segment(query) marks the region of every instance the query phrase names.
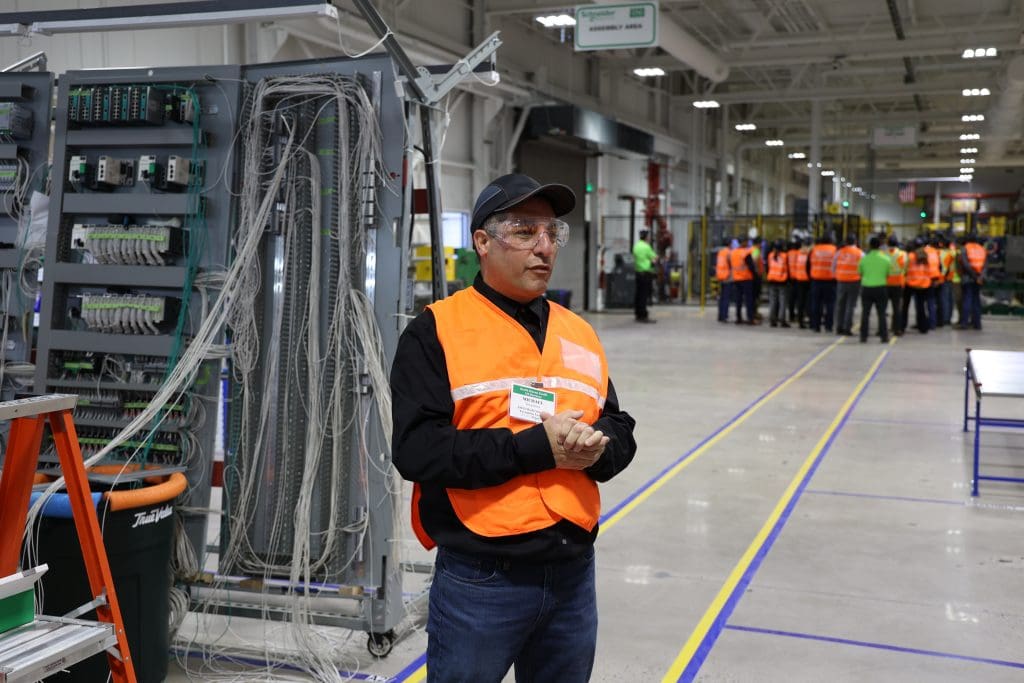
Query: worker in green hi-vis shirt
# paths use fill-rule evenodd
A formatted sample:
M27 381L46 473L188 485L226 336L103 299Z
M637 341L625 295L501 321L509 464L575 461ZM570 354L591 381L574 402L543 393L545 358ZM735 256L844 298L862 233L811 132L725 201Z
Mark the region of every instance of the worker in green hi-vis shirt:
M654 268L657 261L656 253L648 241L650 232L642 229L639 234L639 239L633 247L633 251L635 271L635 291L634 308L636 321L642 323L654 323L658 321L649 318L647 306L651 293L655 273Z

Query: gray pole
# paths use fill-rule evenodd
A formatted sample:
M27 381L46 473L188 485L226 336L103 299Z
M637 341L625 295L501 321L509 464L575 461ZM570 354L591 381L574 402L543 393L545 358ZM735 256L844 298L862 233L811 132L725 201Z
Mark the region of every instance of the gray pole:
M719 192L717 193L715 205L715 214L718 216L724 216L728 193L727 154L727 141L729 125L729 113L728 104L721 107L721 130L719 140L718 170Z
M938 225L940 221L941 187L941 183L936 182L935 187L935 191L933 207L933 222L937 231Z
M809 160L808 208L809 212L808 219L811 223L821 210L821 135L823 104L820 99L812 100L811 137Z

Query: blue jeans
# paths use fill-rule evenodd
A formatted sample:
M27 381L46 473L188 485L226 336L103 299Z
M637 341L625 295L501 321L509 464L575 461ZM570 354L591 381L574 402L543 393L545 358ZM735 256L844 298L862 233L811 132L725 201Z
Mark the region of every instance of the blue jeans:
M597 616L593 550L579 559L544 565L534 565L471 557L440 548L437 555L434 578L431 586L428 622L427 674L429 683L499 683L514 664L516 682L584 683L590 679L596 647Z
M720 289L718 301L718 321L727 321L729 314L729 307L732 301L733 293L733 283L729 282L720 282Z
M823 317L826 330L831 331L833 327L833 320L836 297L836 284L834 280L812 280L810 284L810 328L815 331L820 331Z
M975 329L981 329L981 315L980 286L973 282L964 281L962 284L963 294L963 318L961 322L963 326L972 327Z

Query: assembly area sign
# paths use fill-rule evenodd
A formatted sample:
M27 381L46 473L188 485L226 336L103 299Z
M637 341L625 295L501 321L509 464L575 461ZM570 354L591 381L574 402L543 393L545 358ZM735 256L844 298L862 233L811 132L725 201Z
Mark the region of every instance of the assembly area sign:
M658 42L658 2L637 2L637 3L587 5L575 6L575 50L580 51L648 47L656 46Z

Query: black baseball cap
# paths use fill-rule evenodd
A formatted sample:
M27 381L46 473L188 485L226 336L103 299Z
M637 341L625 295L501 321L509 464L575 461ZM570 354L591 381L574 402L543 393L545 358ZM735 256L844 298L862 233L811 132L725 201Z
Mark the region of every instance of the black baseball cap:
M507 174L492 181L479 195L475 204L470 228L471 232L482 227L487 218L494 214L511 208L533 197L542 197L549 202L557 217L568 214L575 208L576 202L575 194L568 186L561 184L542 184L533 178L523 174Z

